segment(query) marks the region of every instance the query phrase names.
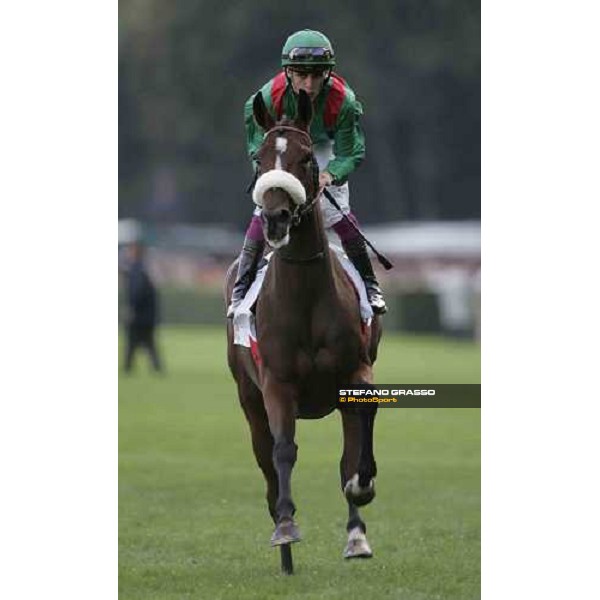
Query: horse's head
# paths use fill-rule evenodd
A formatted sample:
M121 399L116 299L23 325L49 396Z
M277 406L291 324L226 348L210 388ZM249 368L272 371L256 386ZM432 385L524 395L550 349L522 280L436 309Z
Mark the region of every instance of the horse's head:
M285 119L276 123L269 113L260 92L255 96L253 105L254 117L257 123L267 132L262 145L255 158L258 162L258 175L253 194L253 201L262 208L262 224L265 237L271 246L278 248L286 245L289 241L291 226L301 218L302 214L312 208L318 191L318 167L312 149L312 142L308 132L312 116L312 106L309 96L303 91L299 92L297 118L292 121Z

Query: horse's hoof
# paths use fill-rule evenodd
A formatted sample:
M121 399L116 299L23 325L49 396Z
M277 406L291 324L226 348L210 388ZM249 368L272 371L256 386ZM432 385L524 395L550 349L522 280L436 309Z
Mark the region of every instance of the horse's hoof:
M344 493L348 501L358 507L368 504L375 498L375 490L374 479L371 479L367 487L360 487L358 474L355 474L346 484L344 488Z
M358 526L350 531L347 544L342 555L345 559L358 558L372 558L373 553L365 535Z
M275 530L271 538L271 546L279 546L285 544L299 542L301 539L299 531L295 524L292 520L284 520L276 526Z

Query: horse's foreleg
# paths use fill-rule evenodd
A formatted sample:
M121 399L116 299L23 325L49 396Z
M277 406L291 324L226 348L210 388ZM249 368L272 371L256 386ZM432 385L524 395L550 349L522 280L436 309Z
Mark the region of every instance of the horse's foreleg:
M377 406L362 406L357 409L360 433L360 449L357 468L349 480L347 480L344 490L345 496L357 506L362 506L371 502L375 496L375 484L374 479L377 473L377 468L373 453L373 430L375 417Z
M340 464L341 487L344 492L353 475L357 471L360 451L360 422L357 414L344 411L342 413L344 448ZM368 558L372 557L372 551L366 537L366 525L360 516L358 508L350 496L346 495L349 513L347 525L348 541L343 553L344 558Z
M377 410L377 404L364 404L356 408L360 426L359 445L359 453L357 469L346 485L345 490L346 495L358 506L368 504L375 497L374 480L377 470L373 449L373 439L374 423ZM358 385L363 384L372 384L372 368L365 363L353 377L352 382Z
M362 488L373 484L373 480L377 473L377 469L373 449L373 439L374 425L377 409L377 404L360 406L359 411L360 428L361 434L360 454L358 468L358 485Z
M269 427L267 415L264 408L262 395L247 375L243 375L238 386L238 390L241 404L250 427L253 451L258 465L264 475L267 485L267 492L266 496L269 512L273 520L276 521L276 504L278 492L278 481L272 458L273 452L273 439Z
M273 462L278 478L278 497L276 505L276 511L277 517L276 528L271 539L271 545L280 545L300 541L300 535L293 519L295 508L291 493L291 475L297 456L297 447L294 440L296 412L295 391L291 386L277 382L272 382L266 376L263 386L264 402L274 443L273 448Z

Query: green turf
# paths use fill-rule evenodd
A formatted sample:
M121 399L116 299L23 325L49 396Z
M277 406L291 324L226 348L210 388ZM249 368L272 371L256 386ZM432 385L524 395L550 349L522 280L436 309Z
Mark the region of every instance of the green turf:
M375 556L372 560L344 562L341 555L345 540L346 506L337 483L342 428L337 413L318 421L299 421L297 440L300 450L293 477L293 489L303 541L293 546L296 575L287 578L279 574L279 551L269 548L272 525L266 509L263 479L252 455L247 427L226 368L224 334L220 329L180 328L163 329L160 338L169 373L163 378L149 374L145 357L139 357L136 374L119 379L119 566L120 599L226 599L309 598L471 599L480 598L480 411L476 409L382 409L376 421L375 450L378 463L377 498L362 511ZM479 347L468 342L451 342L430 338L388 336L384 340L375 372L377 381L388 383L479 383Z

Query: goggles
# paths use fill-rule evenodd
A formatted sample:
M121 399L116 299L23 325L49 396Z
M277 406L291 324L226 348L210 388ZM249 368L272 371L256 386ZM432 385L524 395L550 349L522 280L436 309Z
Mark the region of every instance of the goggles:
M283 58L287 58L291 61L304 61L311 62L309 61L330 60L334 57L333 53L330 48L314 47L296 47L291 50L287 56L285 54Z

